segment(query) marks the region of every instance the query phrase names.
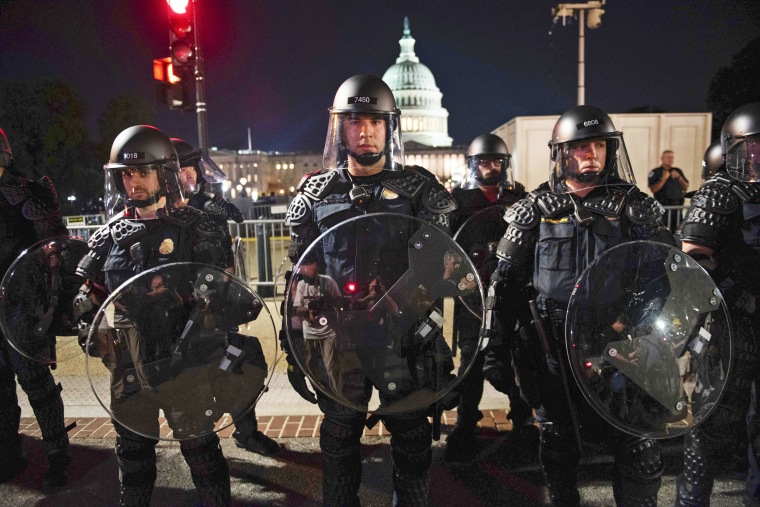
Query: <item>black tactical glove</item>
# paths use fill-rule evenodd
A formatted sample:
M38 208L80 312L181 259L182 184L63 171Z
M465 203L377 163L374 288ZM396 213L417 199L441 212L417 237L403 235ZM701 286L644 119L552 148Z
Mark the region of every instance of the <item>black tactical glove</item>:
M288 379L291 385L294 389L302 398L311 403L316 404L317 400L315 395L309 388L307 384L305 375L290 354L286 354L286 360L288 364L287 371Z
M234 204L228 201L226 202L228 218L231 219L237 223L242 223L245 218L239 208Z

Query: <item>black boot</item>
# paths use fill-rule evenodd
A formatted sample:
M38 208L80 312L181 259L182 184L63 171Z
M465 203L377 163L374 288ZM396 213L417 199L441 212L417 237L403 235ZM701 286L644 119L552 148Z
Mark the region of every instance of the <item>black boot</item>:
M6 460L7 459L2 459L3 465L0 469L0 484L10 481L21 473L28 465L28 459L23 449L19 446L19 450Z
M62 487L66 485L68 477L68 470L70 463L70 457L67 451L60 451L48 455L48 468L43 477L43 490L48 491Z
M278 443L258 430L255 412L250 411L236 421L236 429L233 436L236 446L261 455L268 456L277 452L280 447Z
M233 436L236 446L264 456L268 456L276 453L280 447L278 443L258 430L248 434L244 434L236 430L233 434Z
M447 437L444 458L446 461L457 462L464 462L471 461L477 455L477 447L476 428L471 425L457 425L449 436Z

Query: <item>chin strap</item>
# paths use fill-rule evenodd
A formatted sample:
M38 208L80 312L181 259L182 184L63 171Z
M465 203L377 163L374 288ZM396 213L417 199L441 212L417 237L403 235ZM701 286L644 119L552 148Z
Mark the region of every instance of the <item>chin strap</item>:
M476 179L481 185L486 186L494 186L498 185L501 181L501 175L497 175L488 178L484 178L477 176L476 175Z
M355 159L360 165L367 166L372 165L380 161L380 160L385 153L381 152L373 153L368 153L359 155L349 150L349 155Z
M601 173L582 173L577 175L574 175L572 179L581 183L589 183L601 179Z

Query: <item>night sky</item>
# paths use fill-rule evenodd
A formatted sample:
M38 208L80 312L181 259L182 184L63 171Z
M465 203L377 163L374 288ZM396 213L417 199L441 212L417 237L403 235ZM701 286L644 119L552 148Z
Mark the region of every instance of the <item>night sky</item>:
M473 137L493 129L515 116L558 114L576 103L578 27L556 25L551 35L551 8L559 3L550 0L306 1L201 0L202 23L199 29L206 67L209 145L234 149L247 147L247 127L251 128L254 149L288 151L322 151L327 124L327 110L340 83L353 74L367 72L381 76L398 56L404 16L409 17L417 57L432 70L449 114L449 132L456 145L467 145ZM720 67L728 65L732 56L759 34L760 2L753 0L608 0L600 29L586 31L586 102L614 114L649 105L670 112L704 111L709 80ZM29 81L57 77L73 88L87 104L87 126L93 141L98 137L97 120L110 98L128 92L155 103L152 60L168 55L168 8L164 0L0 0L0 83L10 79ZM156 102L154 123L168 134L197 142L196 114L171 111Z

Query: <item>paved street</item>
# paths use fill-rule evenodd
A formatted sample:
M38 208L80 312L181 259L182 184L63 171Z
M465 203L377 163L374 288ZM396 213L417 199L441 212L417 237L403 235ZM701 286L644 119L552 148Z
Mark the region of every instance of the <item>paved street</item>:
M489 505L522 506L542 505L545 494L537 461L535 442L516 442L510 432L484 428L480 433L478 457L470 463L452 464L443 461L443 441L435 443L431 482L431 506L477 506ZM224 452L230 463L234 504L270 506L320 506L321 480L318 437L278 438L283 448L276 456L266 458L238 449L230 438L222 439ZM39 486L43 469L42 445L38 438L26 437L25 442L32 463L27 471L10 483L0 486L0 505L19 506L93 507L115 505L117 501L118 477L112 438L72 438L73 465L68 486L50 495L42 493ZM161 442L158 447L159 472L152 506L180 506L197 504L198 500L177 443ZM369 436L364 438L362 506L390 506L390 458L388 437ZM588 447L581 468L581 489L584 506L608 506L614 504L608 478L612 460ZM743 482L727 473L717 484L712 506L742 506ZM662 506L672 505L674 477L680 467L680 446L675 442L666 446L666 474L659 498Z
M115 505L118 498L118 471L113 449L114 433L108 415L99 403L83 370L62 362L54 374L63 387L67 425L76 422L77 426L70 431L73 463L68 486L52 494L42 493L40 485L45 465L39 429L23 392L18 391L22 412L22 432L31 463L25 472L8 484L0 485L0 506L19 506L94 507ZM299 397L291 388L284 373L276 371L266 393L256 408L260 429L279 441L283 449L273 457L265 458L237 448L230 436L234 427L227 427L219 432L231 469L234 505L289 506L321 506L321 462L319 454L319 410ZM509 401L487 384L480 410L484 411L476 457L469 463L449 463L443 460L445 437L453 428L455 412L444 412L441 441L435 442L430 491L432 506L528 506L545 504L545 490L537 456L537 439L515 439L506 416ZM383 426L364 431L362 504L366 507L389 506L392 488L389 437ZM153 506L176 506L197 505L198 499L177 443L163 441L158 444L159 474L152 502ZM587 445L580 469L581 492L584 506L613 506L610 482L611 458L599 449ZM674 494L673 482L681 467L681 440L677 438L665 444L666 472L659 497L661 506L672 505ZM729 469L717 482L712 505L716 507L742 506L743 481Z

